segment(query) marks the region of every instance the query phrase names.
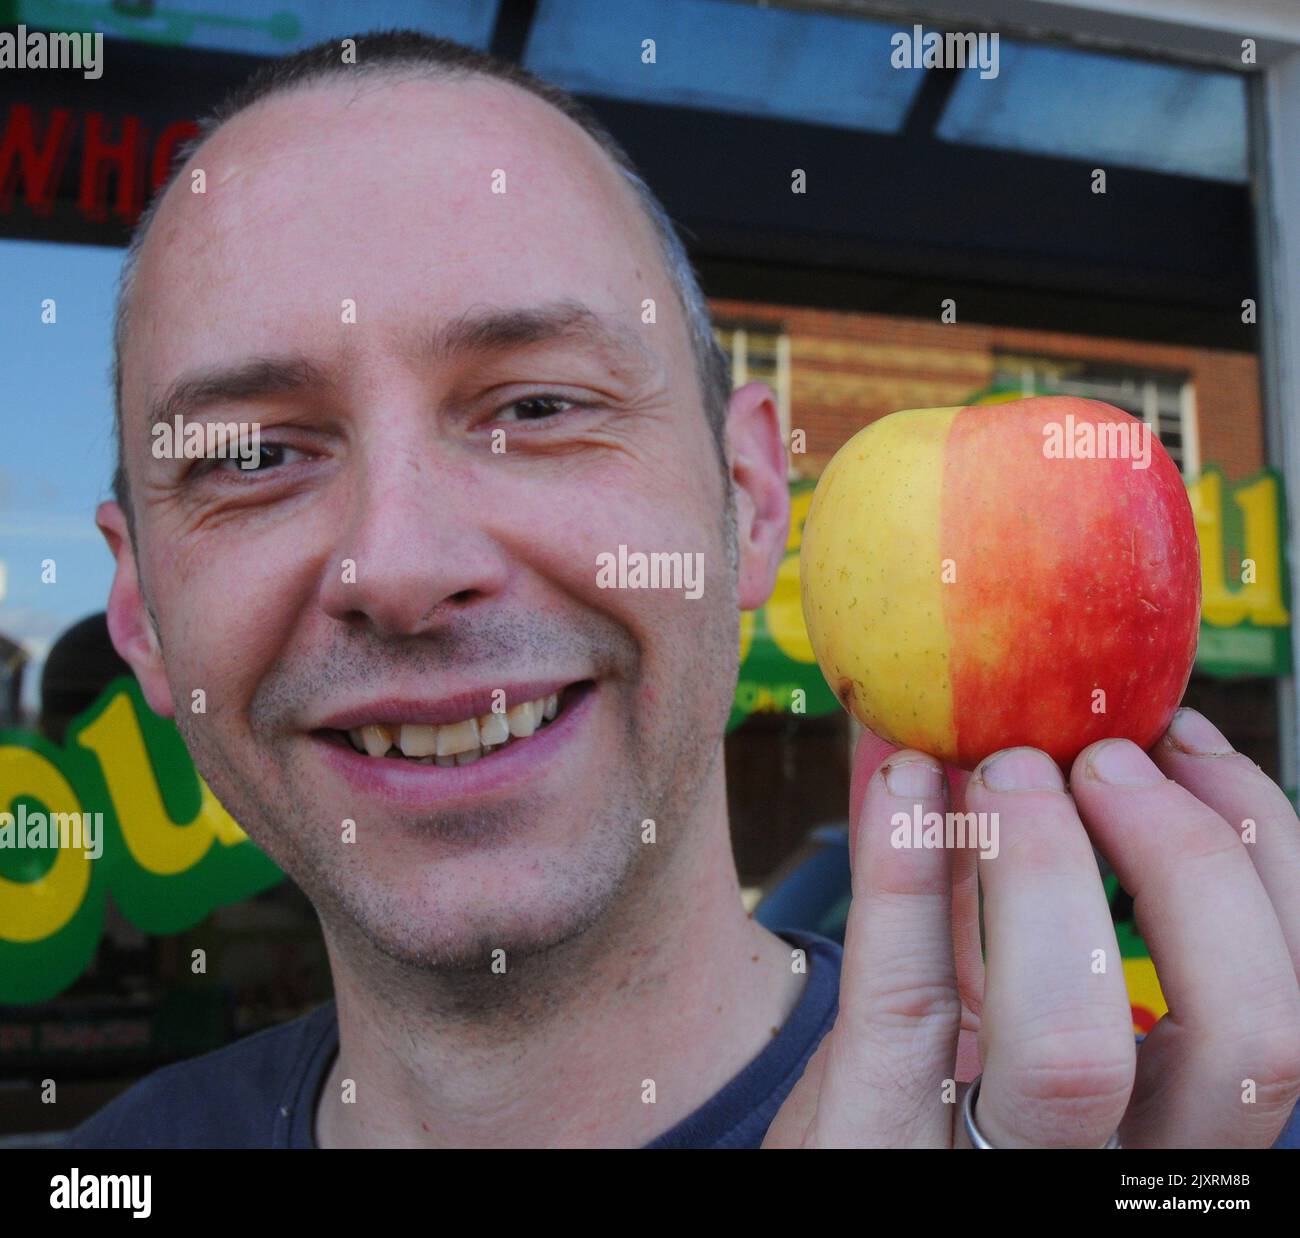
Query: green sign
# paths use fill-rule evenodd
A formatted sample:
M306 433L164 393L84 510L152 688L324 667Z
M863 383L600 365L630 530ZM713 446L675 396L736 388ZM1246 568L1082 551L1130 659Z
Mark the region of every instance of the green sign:
M1219 677L1288 675L1292 669L1288 570L1284 551L1286 525L1283 480L1275 470L1266 470L1244 481L1230 484L1213 465L1187 486L1196 522L1202 569L1202 620L1195 667L1205 674Z
M0 731L0 898L0 1004L32 1003L50 998L72 984L94 957L102 934L106 896L111 893L123 916L142 932L155 935L175 934L199 924L214 907L239 901L280 881L282 872L245 835L198 776L176 727L150 711L134 678L120 678L106 688L94 705L73 724L61 749L28 731Z
M740 670L735 699L728 723L729 732L754 713L781 713L824 715L840 709L840 703L828 687L817 664L803 620L799 575L799 557L804 523L816 484L808 480L791 484L791 525L785 552L770 599L755 612L742 612L740 626Z

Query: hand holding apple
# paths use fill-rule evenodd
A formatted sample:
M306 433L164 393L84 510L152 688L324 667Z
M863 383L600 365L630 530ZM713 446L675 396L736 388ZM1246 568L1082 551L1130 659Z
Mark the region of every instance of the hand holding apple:
M911 411L877 421L844 446L823 474L805 525L801 565L804 614L819 666L863 725L850 793L852 888L836 1021L768 1130L767 1146L968 1146L958 1109L981 1079L973 1116L992 1147L1102 1147L1116 1134L1125 1147L1268 1147L1284 1127L1300 1138L1300 824L1284 793L1198 713L1175 709L1190 674L1198 627L1199 569L1191 510L1176 467L1134 418L1094 401L1046 397L999 406ZM1135 1051L1118 946L1094 852L1100 850L1131 895L1170 1010ZM997 821L997 854L896 842L897 815L953 813Z
M838 1017L768 1130L767 1147L963 1147L961 1109L970 1079L982 1075L974 1118L992 1146L1101 1148L1116 1131L1124 1148L1267 1147L1286 1129L1287 1146L1300 1144L1300 823L1281 789L1198 713L1182 708L1149 756L1125 738L1099 741L1081 752L1070 769L1068 792L1057 764L1043 752L1023 747L995 753L948 789L940 763L915 750L892 751L868 732L860 738L853 776L853 893L845 935ZM1117 942L1093 848L1101 851L1135 900L1139 931L1150 947L1169 1009L1136 1050ZM916 809L997 814L1001 846L993 859L963 848L894 846L891 820ZM975 873L984 899L976 906Z

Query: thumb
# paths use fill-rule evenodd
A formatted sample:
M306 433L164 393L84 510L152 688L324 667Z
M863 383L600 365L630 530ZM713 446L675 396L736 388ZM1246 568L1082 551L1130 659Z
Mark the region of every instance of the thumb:
M855 853L857 834L856 824L861 818L862 807L867 788L877 770L887 757L900 750L898 746L887 742L863 727L856 745L851 774L849 805L849 858L851 871L856 871Z
M887 757L900 750L900 747L881 738L868 729L863 728L856 744L851 774L848 821L853 824L859 820L864 796L873 775ZM959 812L965 811L965 791L970 772L943 762L944 773L947 779L952 809ZM849 832L850 865L853 865L856 831L851 828Z
M954 953L963 1011L956 1077L968 1081L979 1073L980 1065L976 1035L978 1031L985 977L979 919L978 864L973 852L958 852L953 858L953 897L952 920ZM891 755L902 750L863 727L856 746L851 775L848 821L859 822L867 788L880 765ZM949 789L951 811L965 812L965 791L971 772L943 762ZM855 871L855 849L858 832L851 824L849 831L849 858L851 871Z

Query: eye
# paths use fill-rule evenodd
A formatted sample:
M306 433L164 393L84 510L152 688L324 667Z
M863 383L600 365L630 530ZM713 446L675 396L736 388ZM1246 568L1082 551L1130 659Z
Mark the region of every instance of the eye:
M512 421L534 421L552 418L563 412L579 407L575 401L557 395L541 394L515 401L505 406L498 415L499 420Z
M238 455L210 459L202 462L202 472L214 471L241 476L263 474L273 470L278 466L293 462L293 457L302 457L306 454L283 443L261 442L256 460L246 466L244 458Z

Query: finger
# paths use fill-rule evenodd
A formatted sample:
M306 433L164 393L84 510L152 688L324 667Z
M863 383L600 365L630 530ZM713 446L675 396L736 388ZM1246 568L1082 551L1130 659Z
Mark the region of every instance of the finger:
M1300 822L1285 793L1248 757L1234 751L1219 731L1202 715L1188 708L1177 711L1168 731L1151 755L1160 770L1225 819L1242 837L1248 855L1277 915L1292 961L1293 970L1300 974Z
M975 1034L978 1030L984 983L984 965L979 924L979 879L975 852L960 848L952 854L952 909L953 941L959 993L962 1004L962 1036L959 1046L957 1078L964 1081L974 1078L980 1068ZM884 760L899 749L864 728L856 745L850 790L850 821L858 822L864 796L872 776ZM943 767L948 787L949 802L954 811L964 811L964 794L969 772L945 763ZM856 831L851 829L849 840L850 866L854 864Z
M880 738L868 729L862 727L856 744L850 786L849 821L859 821L863 797L872 776L888 756L899 751L898 746ZM944 762L943 767L949 790L949 798L956 810L960 811L968 772ZM854 859L855 831L850 831L849 845L851 867Z
M1107 899L1092 848L1055 763L1038 749L1016 748L992 755L974 772L965 792L968 812L989 814L985 821L996 826L997 854L978 861L985 894L986 976L979 1040L984 1066L976 1120L993 1146L1101 1148L1120 1124L1128 1103L1135 1073L1135 1047L1122 966Z
M905 749L889 756L866 783L857 820L852 902L847 922L837 1019L829 1040L810 1143L829 1147L951 1146L954 1105L944 1103L944 1083L952 1077L960 1019L951 937L950 857L944 849L910 846L911 837L893 836L900 823L944 812L945 790L941 767L933 758Z
M1170 1011L1143 1041L1133 1103L1123 1129L1123 1141L1134 1146L1267 1146L1275 1140L1300 1095L1300 990L1277 916L1240 838L1228 822L1185 788L1167 779L1136 744L1113 738L1088 747L1074 762L1071 789L1091 836L1133 898L1138 927L1149 948Z
M869 730L862 729L855 748L850 786L849 819L851 826L849 834L849 854L851 871L856 871L856 859L857 829L852 827L861 820L862 807L868 785L886 758L899 751L898 747L880 738Z

